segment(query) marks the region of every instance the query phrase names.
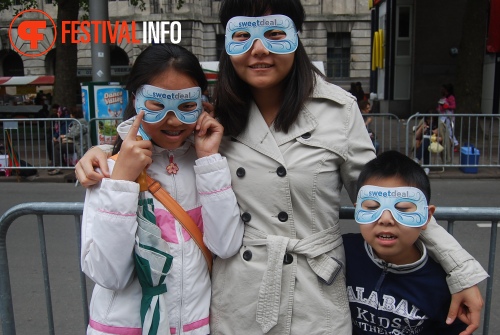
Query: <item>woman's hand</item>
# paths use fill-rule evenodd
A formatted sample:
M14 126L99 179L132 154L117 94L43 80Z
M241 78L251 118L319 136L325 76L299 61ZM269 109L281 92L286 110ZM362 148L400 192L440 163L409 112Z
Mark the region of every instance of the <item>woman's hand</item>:
M222 125L216 120L206 112L203 112L198 119L196 124L195 131L195 147L197 154L198 158L208 156L213 154L218 153L224 129Z
M469 326L458 335L472 335L473 332L479 328L481 313L484 303L481 294L476 284L474 286L453 294L451 304L446 322L448 324L452 324L457 316L462 321Z
M137 135L144 113L145 112L140 112L135 119L128 133L121 146L120 151L110 179L135 181L141 172L149 166L152 162L152 149L153 149L151 141L141 140L136 139Z
M109 171L107 160L107 154L98 147L95 147L88 150L84 155L78 162L75 167L75 174L77 178L81 185L87 188L96 184L100 182L104 178L110 176ZM95 168L100 168L101 173L95 171Z

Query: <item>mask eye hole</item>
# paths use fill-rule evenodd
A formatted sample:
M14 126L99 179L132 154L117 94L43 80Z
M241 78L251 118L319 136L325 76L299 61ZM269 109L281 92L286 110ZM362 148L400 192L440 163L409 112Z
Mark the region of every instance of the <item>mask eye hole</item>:
M264 35L265 38L271 40L282 40L286 38L287 36L286 32L282 30L277 29L273 29L265 32Z
M245 31L237 31L232 35L232 39L233 41L242 42L248 40L251 36L251 34L249 32Z
M410 202L404 202L404 201L396 204L395 207L398 211L403 212L414 212L417 210L417 206L414 203Z
M179 105L178 108L181 111L186 112L190 112L196 109L197 107L197 103L193 101L191 102L186 102Z
M361 207L365 210L376 210L380 207L380 203L374 200L366 200L362 202Z
M155 100L146 100L144 105L145 105L146 108L151 111L161 111L163 108L164 110L164 105L161 103Z

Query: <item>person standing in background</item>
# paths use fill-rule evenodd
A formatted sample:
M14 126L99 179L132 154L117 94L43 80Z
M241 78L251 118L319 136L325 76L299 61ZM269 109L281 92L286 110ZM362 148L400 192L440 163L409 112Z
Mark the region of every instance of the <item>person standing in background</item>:
M456 103L453 86L452 84L443 84L441 88L441 93L442 97L438 102L438 108L439 114L445 114L439 118L445 124L448 129L449 136L453 143L455 153L459 151L459 143L455 136L454 131L455 116L444 116L447 115L454 115L456 108Z

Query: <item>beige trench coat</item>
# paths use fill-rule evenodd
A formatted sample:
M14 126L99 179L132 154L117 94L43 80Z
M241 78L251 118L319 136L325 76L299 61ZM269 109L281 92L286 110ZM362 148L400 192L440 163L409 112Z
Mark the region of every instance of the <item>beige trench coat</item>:
M216 258L213 269L211 317L211 334L322 334L351 334L351 324L343 270L345 258L339 226L340 191L344 185L354 203L356 196L356 180L363 165L375 156L373 146L365 127L355 99L341 88L318 79L313 98L309 101L288 133L276 132L267 126L255 104L251 107L249 123L245 131L235 138L224 138L220 152L227 157L231 171L233 188L236 194L245 226L245 236L239 253L228 259ZM444 239L450 252L439 257L447 273L460 267L462 276L453 276L450 289L468 287L485 278L484 270L474 261L463 262L471 258L454 240L446 241L444 230L434 223L425 232L438 230L434 240L424 240L432 255L437 240Z

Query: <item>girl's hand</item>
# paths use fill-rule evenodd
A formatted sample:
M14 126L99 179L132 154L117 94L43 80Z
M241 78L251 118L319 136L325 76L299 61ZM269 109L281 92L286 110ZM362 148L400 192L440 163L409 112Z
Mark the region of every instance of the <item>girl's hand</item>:
M224 129L223 126L206 112L203 112L198 119L196 124L195 131L195 147L197 154L198 158L208 156L213 154L218 153L219 147L223 134Z
M141 172L152 163L152 145L151 141L140 140L136 140L137 135L140 124L141 124L144 112L140 112L135 119L128 133L121 146L121 149L115 165L110 179L135 181Z

